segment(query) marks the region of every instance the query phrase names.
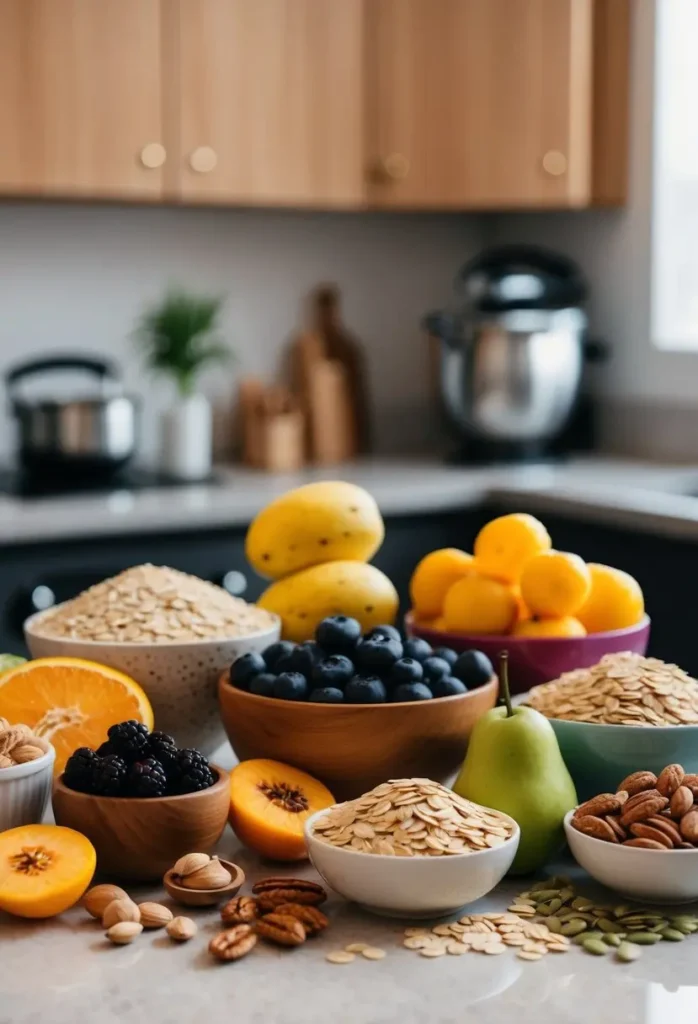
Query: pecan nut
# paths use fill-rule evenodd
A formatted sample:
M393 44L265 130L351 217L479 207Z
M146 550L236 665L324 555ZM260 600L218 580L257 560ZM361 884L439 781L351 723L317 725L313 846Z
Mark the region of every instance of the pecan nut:
M636 822L645 820L649 817L657 814L667 806L669 802L668 798L659 794L656 790L649 790L630 799L624 807L620 818L622 826L627 827Z
M293 916L276 913L270 913L257 922L257 934L267 940L279 945L293 947L302 944L306 938L306 931L302 923Z
M233 898L223 905L220 911L220 915L223 922L226 926L238 924L248 924L254 921L258 917L257 906L257 901L254 897L244 896L238 896Z
M631 847L663 851L667 848L653 839L638 837L624 841L623 845Z
M643 822L636 822L630 826L630 831L634 837L650 839L658 843L668 849L673 849L674 845L672 838L665 834L665 832Z
M683 767L679 764L672 764L665 767L658 777L656 787L657 791L663 795L669 797L675 792L682 783L685 773Z
M594 838L614 843L618 843L618 838L613 828L602 818L589 815L572 818L572 826L579 831Z
M679 819L689 812L693 806L693 794L690 788L682 784L675 790L670 799L670 811L673 818Z
M676 823L667 818L660 816L653 816L645 820L645 824L653 827L662 832L671 839L674 845L677 846L682 842L682 837L679 829Z
M307 937L311 937L315 936L325 929L329 925L329 920L325 914L316 907L307 905L295 904L284 904L279 907L276 913L286 916L292 916L301 923L305 930Z
M260 893L257 899L259 914L266 914L274 911L283 904L288 903L316 906L324 902L327 897L324 889L319 892L288 887L272 889Z
M630 797L631 797L642 791L656 788L657 779L656 775L649 771L638 771L629 775L622 781L618 787L618 791L626 791Z
M292 878L280 876L273 876L260 880L252 886L252 892L256 895L266 892L283 888L315 893L326 899L326 891L322 885L311 880Z
M681 834L684 840L691 843L698 843L698 810L692 810L682 817L679 826Z
M247 955L256 945L257 937L252 928L246 924L241 924L216 935L210 942L208 948L210 953L219 960L224 962L235 961Z
M602 817L608 814L612 814L620 810L624 802L628 797L620 798L619 794L604 793L596 796L581 804L575 811L575 817L581 817L589 815L597 817Z
M626 831L620 823L620 818L615 815L606 815L604 820L608 823L616 835L621 841L627 838Z

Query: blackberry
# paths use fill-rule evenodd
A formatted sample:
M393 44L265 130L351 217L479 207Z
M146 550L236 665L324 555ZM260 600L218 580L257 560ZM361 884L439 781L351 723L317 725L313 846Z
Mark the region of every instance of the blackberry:
M171 781L179 775L178 758L178 751L175 742L171 736L161 732L154 732L150 734L148 749L148 759L155 759L163 768L168 780Z
M64 782L71 789L87 793L92 792L92 780L95 767L99 762L98 754L91 749L86 747L78 748L69 758L64 769Z
M185 793L201 791L215 784L215 778L208 764L202 765L198 763L193 763L183 771L177 786L177 793Z
M115 755L128 763L147 757L149 742L149 730L145 724L133 720L111 726L108 731L108 738Z
M208 759L199 751L193 748L182 748L177 753L177 762L181 771L184 772L194 767L209 767Z
M168 780L164 767L160 762L152 756L142 761L135 762L130 768L126 782L128 795L142 798L163 796L167 792Z
M96 752L98 757L105 757L116 753L110 741L106 741L100 745Z
M120 757L113 754L99 760L94 767L92 775L92 792L104 796L119 796L123 794L128 771L128 764Z

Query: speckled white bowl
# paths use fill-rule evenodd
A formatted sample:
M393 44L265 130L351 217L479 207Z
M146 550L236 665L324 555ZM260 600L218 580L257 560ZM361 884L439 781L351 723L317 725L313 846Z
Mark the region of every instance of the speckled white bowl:
M217 686L220 673L241 655L254 651L260 652L280 638L280 622L278 618L272 628L242 637L182 642L143 643L116 643L47 637L36 632L36 628L45 615L55 612L55 607L46 612L40 612L24 622L25 639L32 657L77 657L101 663L129 675L141 685L153 706L156 729L172 734L180 747L195 747L209 757L226 739L218 709Z
M23 825L39 823L42 819L50 796L53 782L53 767L55 759L55 751L52 745L45 740L37 737L35 742L45 750L44 755L32 761L0 769L0 832Z

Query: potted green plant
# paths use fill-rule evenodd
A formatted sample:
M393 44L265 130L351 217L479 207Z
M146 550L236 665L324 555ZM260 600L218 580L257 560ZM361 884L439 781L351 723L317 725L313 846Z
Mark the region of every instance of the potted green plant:
M232 354L219 336L219 319L223 301L220 297L197 296L180 289L171 289L162 302L145 312L136 330L136 339L143 350L147 366L155 373L169 378L175 386L177 394L176 402L162 416L162 468L168 474L186 480L204 479L210 472L212 456L212 411L208 398L196 390L198 376L205 367L229 360Z

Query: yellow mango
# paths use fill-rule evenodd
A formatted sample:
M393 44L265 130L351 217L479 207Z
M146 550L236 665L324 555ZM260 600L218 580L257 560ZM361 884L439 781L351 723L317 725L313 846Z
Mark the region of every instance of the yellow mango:
M354 561L337 561L309 567L271 584L257 602L260 607L279 615L282 621L282 635L284 639L300 642L313 638L317 626L324 617L340 614L356 618L361 624L365 633L376 625L394 623L398 608L398 595L391 581L374 566Z
M368 562L383 542L384 524L375 500L366 490L348 482L323 481L305 485L289 492L274 500L260 512L249 527L246 539L246 557L253 568L261 575L271 579L279 579L313 565L342 560Z

